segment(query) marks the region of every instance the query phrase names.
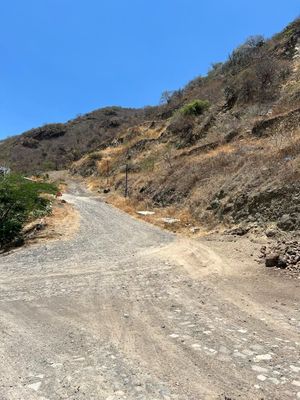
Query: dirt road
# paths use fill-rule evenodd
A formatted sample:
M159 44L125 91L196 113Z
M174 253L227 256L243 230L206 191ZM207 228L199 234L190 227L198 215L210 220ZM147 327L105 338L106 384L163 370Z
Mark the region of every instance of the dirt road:
M79 192L65 197L74 204L81 216L80 230L73 239L41 244L19 250L0 258L0 327L1 331L0 350L1 377L0 382L0 400L52 399L127 400L278 399L300 399L300 337L299 332L300 280L283 278L255 264L249 253L253 251L248 243L204 239L197 241L183 239L136 220L96 199Z

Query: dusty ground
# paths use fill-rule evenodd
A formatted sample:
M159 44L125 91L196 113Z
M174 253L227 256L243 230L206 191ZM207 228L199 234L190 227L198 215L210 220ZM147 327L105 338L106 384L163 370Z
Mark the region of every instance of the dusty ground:
M44 219L47 228L38 235L37 239L40 240L43 238L47 240L50 239L59 240L57 239L68 240L70 239L78 232L80 224L80 214L73 205L66 203L62 203L58 199L54 204L52 214Z
M79 229L80 223L80 215L73 205L66 203L62 200L56 199L52 205L52 210L50 215L32 221L25 225L23 232L25 241L25 246L31 246L35 243L48 242L52 240L68 240L72 239ZM37 226L42 226L42 229L37 229Z
M0 326L1 330L0 361L1 365L0 400L55 399L139 400L265 399L280 400L300 398L300 349L299 318L300 280L266 269L254 262L254 254L259 245L245 240L233 241L219 237L199 240L181 239L172 234L132 218L82 191L78 186L74 185L65 200L73 203L81 216L78 234L68 240L37 244L29 248L24 248L0 258Z

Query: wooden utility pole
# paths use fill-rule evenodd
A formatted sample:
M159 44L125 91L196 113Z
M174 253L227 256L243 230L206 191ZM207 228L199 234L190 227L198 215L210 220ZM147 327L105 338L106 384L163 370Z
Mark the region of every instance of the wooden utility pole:
M129 197L128 196L128 163L126 163L125 172L125 198Z
M125 175L125 192L124 194L126 199L128 196L128 179L129 165L129 161L131 158L131 156L129 150L127 150L126 158Z
M109 168L110 170L109 165L109 160L106 160L106 170L107 182L107 186L109 183Z

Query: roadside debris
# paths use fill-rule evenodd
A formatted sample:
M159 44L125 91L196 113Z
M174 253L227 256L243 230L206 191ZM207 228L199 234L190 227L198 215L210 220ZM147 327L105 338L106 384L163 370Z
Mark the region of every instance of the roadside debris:
M190 232L194 234L200 231L200 227L191 227L190 230Z
M137 213L141 215L146 216L154 215L156 213L152 211L137 211Z
M243 236L247 234L250 230L250 227L248 226L237 226L239 227L235 227L224 232L226 235Z
M173 224L181 221L179 219L171 218L161 218L160 220L167 224Z
M35 237L36 233L46 228L46 224L44 220L45 219L42 219L38 221L35 221L26 225L23 230L23 233L24 237L29 239Z
M264 246L260 249L261 254L259 258L264 259L266 267L274 267L296 271L300 271L300 243L297 241L287 241L283 240L279 241L268 248Z

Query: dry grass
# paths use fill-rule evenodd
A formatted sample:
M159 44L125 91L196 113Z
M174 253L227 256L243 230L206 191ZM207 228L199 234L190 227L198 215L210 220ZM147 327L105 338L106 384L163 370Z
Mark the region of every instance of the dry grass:
M52 215L51 215L45 219L48 227L47 229L49 233L48 237L58 238L64 240L68 240L75 235L79 228L80 222L80 218L79 214L71 204L65 203L61 203L60 201L56 201L54 204Z
M198 226L197 223L190 213L187 208L176 206L161 208L152 207L149 201L139 201L133 198L125 198L114 192L106 197L107 202L115 207L120 209L138 219L175 233L181 233L187 235L194 235L191 230L192 227ZM169 224L161 220L164 218L172 218L180 220L173 224ZM138 214L138 211L153 211L154 215L145 216ZM200 235L207 232L203 229L196 233Z
M136 154L132 162L139 167L137 171L129 174L129 188L130 198L125 199L123 195L125 178L124 173L119 170L112 171L109 177L105 168L106 159L102 159L99 169L100 173L98 178L89 178L88 183L90 189L101 192L108 187L112 190L106 197L107 201L135 217L172 231L189 234L192 226L201 226L200 234L210 229L225 229L227 222L225 218L223 226L213 213L206 211L215 195L222 189L233 198L240 193L265 187L276 177L278 184L293 181L299 172L299 161L297 157L300 152L300 142L299 131L286 135L276 135L266 138L253 138L249 137L220 145L211 151L193 156L175 157L184 152L170 147L169 143L154 143L150 150L144 150ZM114 149L107 149L107 153L115 157L109 161L118 164L122 151ZM165 224L161 219L166 217L180 219L179 223L172 225ZM151 216L141 216L137 214L137 210L148 210L156 212ZM157 195L165 199L158 207L154 200ZM287 162L286 157L294 158ZM176 198L171 197L174 191ZM168 160L164 157L169 154ZM145 191L140 189L149 188Z
M268 145L271 151L268 155L270 157L282 158L289 157L294 157L300 154L300 129L295 131L291 131L283 133L279 133L272 136L268 142Z
M57 240L70 240L78 232L80 224L80 215L71 204L63 203L59 200L55 200L53 204L52 214L42 219L43 224L45 224L45 229L38 232L33 238L28 241L30 243L41 242Z

